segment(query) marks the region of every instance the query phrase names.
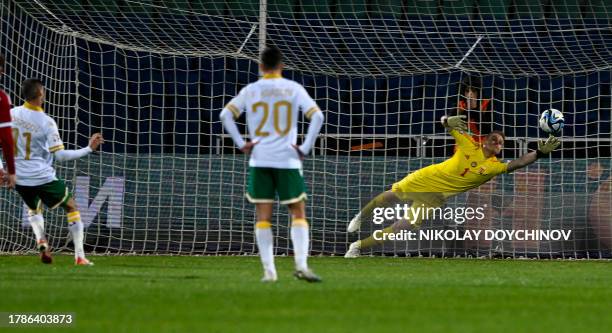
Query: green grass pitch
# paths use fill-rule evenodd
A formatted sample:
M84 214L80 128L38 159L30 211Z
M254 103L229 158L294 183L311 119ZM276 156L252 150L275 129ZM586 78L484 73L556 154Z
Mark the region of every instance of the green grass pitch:
M42 265L35 256L0 256L0 311L11 312L63 311L76 313L76 325L72 328L0 328L2 332L307 332L602 332L612 330L612 264L608 261L549 261L371 258L348 259L329 257L310 258L310 264L325 280L320 284L310 284L292 279L292 257L277 258L279 281L275 284L261 284L259 257L116 256L94 257L95 267L74 267L71 255L56 256L54 265Z

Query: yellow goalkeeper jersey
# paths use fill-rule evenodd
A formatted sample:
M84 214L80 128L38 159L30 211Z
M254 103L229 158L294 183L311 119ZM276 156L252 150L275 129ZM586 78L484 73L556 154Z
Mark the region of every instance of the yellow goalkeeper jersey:
M489 158L485 158L481 145L475 141L468 135L452 129L449 133L456 139L457 149L453 156L443 162L425 167L410 174L400 181L394 184L392 190L395 192L430 192L443 193L447 196L467 191L477 187L485 183L497 175L507 172L507 163L502 163L494 156Z

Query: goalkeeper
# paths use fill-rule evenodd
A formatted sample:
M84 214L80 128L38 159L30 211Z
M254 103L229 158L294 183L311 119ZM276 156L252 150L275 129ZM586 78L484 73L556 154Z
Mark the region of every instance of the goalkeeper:
M525 167L540 158L545 157L560 145L560 141L552 135L544 142L539 142L537 151L530 152L508 163L502 163L496 157L501 151L504 144L505 136L501 131L494 131L487 135L482 143L478 143L466 133L467 126L464 115L445 117L440 120L444 126L456 140L457 150L452 157L441 163L428 166L411 173L403 179L393 185L391 190L378 196L369 203L350 222L347 229L350 233L358 230L363 216L369 216L375 208L395 200L411 200L413 208L422 207L423 209L441 207L448 198L477 187L487 182L497 175L510 172ZM358 257L361 250L370 248L383 242L371 236L365 239L356 241L350 245L345 257L350 258ZM397 232L408 227L406 220L399 220L389 227L382 230L383 234ZM412 224L419 225L421 221L421 213L414 216L405 216Z

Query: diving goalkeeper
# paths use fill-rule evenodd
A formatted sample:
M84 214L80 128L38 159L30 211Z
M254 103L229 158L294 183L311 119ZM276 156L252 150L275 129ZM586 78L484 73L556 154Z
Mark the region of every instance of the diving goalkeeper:
M465 114L456 116L442 117L441 121L443 125L456 140L457 150L452 157L441 163L428 166L411 173L403 179L393 185L391 190L378 196L369 203L350 222L347 229L350 233L358 230L361 224L362 216L369 216L375 208L395 200L410 200L414 209L421 207L425 209L439 207L445 204L448 198L475 188L487 182L497 175L510 172L525 167L540 158L545 157L560 145L560 141L552 135L544 142L539 141L537 150L526 154L508 163L502 163L496 157L502 150L505 138L504 134L499 131L494 131L487 135L482 143L478 143L466 133L467 126ZM384 242L371 236L365 239L356 241L350 245L345 257L350 258L358 257L361 250L369 248ZM406 220L399 220L392 225L382 230L383 234L394 233L409 227ZM416 216L404 216L413 224L420 225L422 214L416 214Z

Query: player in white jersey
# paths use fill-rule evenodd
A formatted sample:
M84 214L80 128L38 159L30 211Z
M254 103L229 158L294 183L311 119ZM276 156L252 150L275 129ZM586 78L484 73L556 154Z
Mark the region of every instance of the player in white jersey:
M277 47L268 47L261 54L260 70L264 74L262 79L248 85L224 107L220 115L225 129L232 137L236 145L242 152L250 154L247 199L256 205L256 217L255 234L264 270L263 281L272 282L277 280L273 254L273 235L271 229L272 207L277 194L281 204L287 204L292 218L291 235L295 257L296 277L311 282L319 282L320 278L307 267L307 258L309 250L309 231L305 213L306 192L302 174L302 159L311 151L322 125L324 117L317 105L300 84L282 77L282 54ZM297 147L297 123L300 112L311 122L302 145ZM251 142L243 140L234 121L243 113L245 113Z
M57 178L53 163L54 158L59 161L70 161L87 155L98 148L104 142L101 134L97 133L92 136L88 147L77 150L65 150L55 121L44 112L42 107L44 102L45 94L44 87L41 81L36 79L28 79L23 82L21 91L26 103L22 106L16 107L11 110L11 116L13 120L13 132L16 145L16 168L17 182L16 189L28 207L29 220L36 237L38 249L43 263L51 263L52 260L45 234L42 212L42 202L51 209L62 207L66 212L75 248L75 265L94 265L85 256L83 245L83 225L74 199L62 180Z

